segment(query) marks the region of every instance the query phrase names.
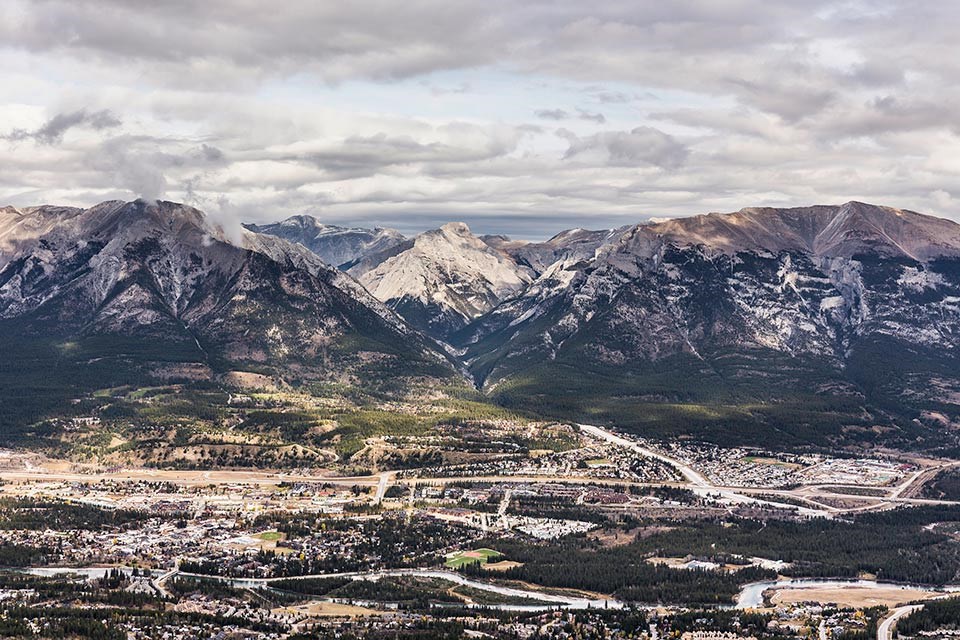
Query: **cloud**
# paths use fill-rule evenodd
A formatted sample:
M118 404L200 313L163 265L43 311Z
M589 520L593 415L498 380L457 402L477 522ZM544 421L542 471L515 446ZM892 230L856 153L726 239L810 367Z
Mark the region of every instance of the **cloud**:
M666 169L677 168L683 164L689 153L688 148L669 135L657 129L643 126L635 128L630 131L607 131L584 137L579 137L571 132L563 129L558 131L558 135L566 140L569 145L563 157L567 160L600 155L612 166L634 166L651 165Z
M600 124L605 124L607 120L603 113L595 112L590 112L583 109L577 109L578 115L579 120L591 121Z
M103 110L88 112L85 108L71 112L58 114L50 119L37 129L33 131L17 129L5 136L6 139L15 141L32 139L41 144L51 145L60 142L67 131L73 128L84 127L97 131L117 127L123 123L109 110Z
M956 205L955 199L948 191L941 189L937 189L930 194L931 200L941 211L953 209Z
M225 159L225 155L223 151L215 146L203 143L200 148L200 154L204 160L211 162L220 162Z
M606 118L603 113L596 112L592 112L579 108L576 109L576 117L566 110L557 108L558 109L542 109L534 111L535 116L543 120L560 121L571 119L575 117L581 120L594 122L600 124L606 123Z
M119 137L104 142L99 148L95 157L91 159L94 166L111 177L111 185L129 190L138 198L148 201L158 200L165 195L168 185L163 169L170 164L170 158L166 158L161 154L149 150L148 146L126 137Z
M319 148L311 149L312 144L296 143L286 151L279 151L274 155L277 160L288 162L304 162L319 168L331 179L341 179L369 177L393 168L417 168L425 170L453 165L460 167L467 165L469 171L485 162L500 158L514 151L526 133L518 128L497 126L483 127L465 123L456 122L422 133L420 139L408 134L394 134L379 132L372 135L352 135L339 142L315 144Z
M440 86L434 85L424 82L423 85L428 87L432 95L437 96L443 96L469 93L472 89L471 84L464 82L462 82L454 86Z
M594 98L602 104L624 104L633 101L635 97L627 93L619 91L600 91L594 94Z
M9 0L0 4L0 81L18 90L0 105L0 204L90 204L106 198L139 196L189 200L227 217L270 220L305 211L350 224L382 224L413 230L460 218L477 228L539 238L568 226L607 227L645 219L738 209L750 205L795 205L865 200L960 218L960 128L951 107L960 100L960 69L953 54L960 16L957 3L732 0L638 3L632 0L454 3L443 0L417 0L401 5L378 0L334 3L294 0L275 6L251 1Z
M568 119L570 116L568 112L562 109L541 109L534 112L537 117L541 119L558 121Z

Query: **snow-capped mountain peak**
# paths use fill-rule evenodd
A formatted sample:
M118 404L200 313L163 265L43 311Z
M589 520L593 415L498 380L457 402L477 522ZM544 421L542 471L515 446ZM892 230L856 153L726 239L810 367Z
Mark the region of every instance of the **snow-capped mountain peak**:
M357 265L349 271L377 298L390 304L416 326L427 328L442 336L488 311L504 299L520 291L533 278L528 270L521 267L509 256L495 249L471 233L469 227L461 222L453 222L419 235L403 250L394 255L388 252L379 261L375 258Z

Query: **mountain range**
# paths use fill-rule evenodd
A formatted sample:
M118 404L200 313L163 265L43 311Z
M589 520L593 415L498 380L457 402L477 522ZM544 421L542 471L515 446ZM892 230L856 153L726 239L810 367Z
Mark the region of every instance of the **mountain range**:
M23 392L22 370L70 361L74 375L115 378L137 374L210 381L237 369L301 380L336 379L358 385L402 384L400 380L469 381L495 403L540 415L610 423L650 435L734 441L775 440L790 446L879 442L918 446L946 446L960 422L960 225L916 212L859 203L786 209L752 208L608 230L568 230L542 242L521 242L500 235L476 236L464 223L451 223L408 239L395 230L335 228L304 214L270 225L248 225L239 238L231 238L196 209L173 203L106 202L88 209L50 206L0 209L0 341L7 353L0 378Z
M29 420L45 412L44 406L78 394L86 386L98 387L134 383L147 378L205 383L233 372L278 376L285 380L390 381L400 372L412 375L454 376L454 365L434 342L413 329L348 275L330 266L306 248L269 235L244 231L239 238L230 238L199 211L179 204L108 201L87 209L57 207L7 208L0 210L0 343L2 347L0 420Z

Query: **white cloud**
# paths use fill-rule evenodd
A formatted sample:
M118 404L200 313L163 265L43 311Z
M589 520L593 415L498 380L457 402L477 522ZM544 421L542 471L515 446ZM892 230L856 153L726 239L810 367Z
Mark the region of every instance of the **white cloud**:
M960 6L950 3L683 0L667 3L561 1L545 3L362 0L348 4L294 0L276 6L250 1L13 0L0 4L0 80L17 90L17 103L0 104L0 202L89 204L106 197L159 196L190 200L228 216L265 220L307 210L331 220L415 228L463 218L479 229L545 236L565 226L595 227L760 204L796 205L861 199L960 218L953 196L960 191L960 140L952 107L960 98L960 69L954 53Z

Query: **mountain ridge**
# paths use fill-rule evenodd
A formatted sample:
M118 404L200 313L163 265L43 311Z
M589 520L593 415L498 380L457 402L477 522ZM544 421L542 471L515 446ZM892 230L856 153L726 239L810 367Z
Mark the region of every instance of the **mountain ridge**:
M828 257L851 257L858 251L879 251L919 260L945 255L960 255L960 226L949 220L906 210L851 201L841 205L826 205L781 209L766 207L754 207L727 214L716 213L677 219L650 225L650 231L672 240L729 250L762 249L773 251L794 249ZM770 221L776 224L771 230Z
M362 256L384 251L407 240L400 232L393 229L377 227L370 229L336 226L323 223L313 216L302 214L292 216L278 222L261 225L244 223L243 227L252 232L280 237L288 241L301 244L315 253L330 265L340 267L354 262Z
M53 207L0 209L0 337L12 349L14 336L56 337L60 345L101 335L144 341L162 338L187 354L180 359L216 369L265 368L300 377L334 373L362 387L407 372L444 377L466 370L482 393L501 405L556 418L613 423L623 428L675 436L686 433L731 440L768 437L776 431L794 442L842 443L876 437L902 442L932 437L932 424L960 424L960 225L914 212L859 203L786 209L758 208L593 231L572 228L543 242L514 241L504 236L475 236L464 223L453 223L357 256L346 273L330 266L304 244L248 229L233 238L195 209L172 203L105 203L83 210ZM146 360L162 361L154 349Z
M150 336L175 343L195 344L201 352L216 352L217 360L249 366L279 365L316 374L331 367L324 359L344 365L357 350L344 344L362 337L366 347L388 359L396 353L415 361L424 357L440 362L446 357L350 278L324 262L306 248L274 237L245 231L233 239L196 209L168 202L153 203L109 201L71 214L41 234L20 232L19 241L11 242L14 229L23 227L24 215L43 220L58 212L43 208L2 214L0 230L10 246L0 257L0 322L32 335L91 336L95 335Z
M508 256L472 234L465 223L453 222L423 233L401 246L398 252L391 251L375 254L349 268L348 273L358 279L374 296L388 304L414 325L441 339L488 311L506 298L520 291L532 276Z

